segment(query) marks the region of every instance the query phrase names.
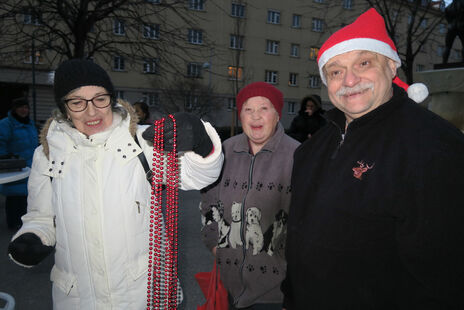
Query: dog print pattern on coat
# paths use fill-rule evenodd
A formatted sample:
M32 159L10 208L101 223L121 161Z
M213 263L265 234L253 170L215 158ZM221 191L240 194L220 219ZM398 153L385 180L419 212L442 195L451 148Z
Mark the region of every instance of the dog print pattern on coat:
M242 203L238 202L233 202L231 206L231 220L230 225L224 218L224 209L222 201L218 201L217 204L210 205L210 210L204 215L202 215L202 225L208 225L215 221L218 226L218 247L223 248L230 247L235 249L240 246L243 246L243 240L247 250L251 247L253 255L257 255L262 252L266 252L269 256L273 256L277 250L283 250L285 246L285 241L287 230L287 221L288 215L282 208L275 216L275 220L267 229L264 234L261 225L261 210L256 207L250 207L245 212L245 241L241 238L242 220Z
M231 214L232 220L230 224L230 228L229 241L230 246L235 249L238 246L242 246L243 244L241 238L240 232L241 224L241 213L242 203L237 202L233 202L231 208Z

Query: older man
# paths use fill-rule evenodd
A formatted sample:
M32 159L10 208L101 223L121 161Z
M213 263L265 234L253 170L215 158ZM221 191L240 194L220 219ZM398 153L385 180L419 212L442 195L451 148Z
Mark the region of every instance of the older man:
M464 194L464 135L441 118L417 105L409 96L417 100L424 99L414 86L409 87L408 94L398 85L397 70L401 63L393 42L388 36L383 19L374 9L370 9L351 24L333 34L320 49L318 63L322 79L328 88L329 99L337 108L327 113L329 123L295 151L292 181L292 195L288 225L287 251L288 271L282 287L285 296L284 307L292 309L464 309Z

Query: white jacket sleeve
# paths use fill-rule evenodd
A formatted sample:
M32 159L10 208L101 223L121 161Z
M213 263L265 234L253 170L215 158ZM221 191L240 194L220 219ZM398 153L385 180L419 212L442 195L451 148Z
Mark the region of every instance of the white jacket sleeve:
M39 237L44 245L50 246L54 246L56 242L54 222L54 213L52 205L52 189L51 180L49 176L42 173L45 165L46 166L48 161L43 151L42 146L39 146L34 153L31 171L28 182L27 214L22 217L23 227L13 236L12 240L23 234L28 232L33 233Z
M199 190L215 182L219 177L224 159L222 151L222 146L220 138L215 129L207 122L203 122L207 133L212 141L213 145L213 152L204 158L192 151L186 152L180 158L180 177L181 189L186 190Z

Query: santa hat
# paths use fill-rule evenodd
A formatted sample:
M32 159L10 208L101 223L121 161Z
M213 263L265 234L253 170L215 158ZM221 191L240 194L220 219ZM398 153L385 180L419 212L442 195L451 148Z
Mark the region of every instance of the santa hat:
M254 82L244 87L238 94L236 98L237 112L240 117L241 110L244 103L247 99L258 96L264 97L270 100L280 117L281 117L283 105L284 105L282 92L272 85L268 83L264 82Z
M371 8L356 19L352 24L348 25L334 33L322 46L319 51L317 59L321 78L324 84L327 85L326 79L323 70L324 65L332 58L338 55L355 50L362 50L371 51L385 56L391 59L395 62L397 68L401 66L401 61L397 51L396 47L391 39L388 35L384 20L380 14L373 8ZM408 96L415 101L419 103L427 97L428 93L427 87L423 84L418 85L414 84L408 89L412 89L410 94L408 90ZM401 81L397 76L392 82Z

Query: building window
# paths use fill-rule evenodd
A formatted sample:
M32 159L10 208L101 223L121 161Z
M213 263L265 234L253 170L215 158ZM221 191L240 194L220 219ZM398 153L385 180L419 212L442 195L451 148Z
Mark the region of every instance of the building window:
M298 86L298 74L296 73L290 73L289 76L289 80L288 85L291 86Z
M299 51L300 49L300 45L298 44L291 44L291 50L290 55L293 57L299 57L300 55Z
M427 7L430 1L431 0L421 0L421 5L425 7Z
M199 99L198 96L194 95L186 95L185 100L185 109L189 111L193 110L197 105L198 107L198 103Z
M460 60L461 59L462 51L460 50L455 49L454 51L453 49L454 54L454 58L457 60Z
M119 99L123 99L125 98L124 91L120 90L116 90L116 98Z
M318 18L313 18L312 21L312 31L321 32L323 31L323 20Z
M343 8L346 9L352 9L353 3L353 1L351 0L343 0Z
M232 2L231 15L231 16L236 17L243 18L245 15L245 7L243 4L233 3Z
M143 71L144 73L153 74L159 73L159 59L155 58L147 58L145 59L144 60L143 67Z
M33 58L32 52L33 51L29 49L24 56L24 63L28 64L32 64L32 60L34 57L34 64L43 64L43 56L41 52L42 51L37 50L33 53L35 54Z
M187 68L187 75L188 77L197 78L201 77L202 71L202 64L200 63L195 63L191 62L193 63L188 63Z
M423 18L422 17L421 22L420 24L422 28L426 28L427 26L428 21L427 18Z
M294 14L292 18L292 27L295 28L301 28L301 15L298 15Z
M23 23L25 24L36 25L40 25L41 23L41 14L33 9L31 8L27 8L24 10L23 17Z
M236 109L236 103L235 98L228 98L227 103L227 109L228 111L232 111Z
M153 92L148 92L146 93L142 93L143 97L141 101L145 102L149 106L154 107L158 107L160 103L159 93Z
M280 11L268 10L267 21L268 23L275 24L280 24Z
M413 19L412 15L408 14L407 18L408 24L408 25L412 23L412 17Z
M425 70L425 66L422 64L417 64L416 67L416 72L424 71Z
M437 55L440 57L442 57L444 53L445 48L443 47L445 46L438 46L437 49Z
M271 54L278 54L279 52L279 43L278 41L268 40L266 42L266 53Z
M125 69L125 61L124 57L120 56L114 56L113 61L113 70L118 71L124 71Z
M230 48L235 49L243 49L243 41L244 37L243 36L235 35L230 35Z
M289 101L288 104L288 113L289 115L293 115L296 114L296 102L292 101Z
M441 34L446 34L447 30L447 28L445 24L444 23L440 23L438 26L439 32Z
M188 32L188 42L194 44L202 44L203 42L202 36L203 38L202 32L201 30L189 29Z
M272 84L277 84L278 78L278 72L276 71L272 71L266 70L265 73L265 82Z
M146 24L144 25L143 26L143 36L144 38L155 39L159 39L160 37L160 25L156 24Z
M125 35L125 26L124 21L117 19L115 19L113 23L113 33L117 35Z
M312 47L310 48L309 57L312 61L313 60L317 59L319 50L320 49L316 47Z
M146 2L154 4L158 4L162 1L158 0L145 0Z
M309 78L309 87L312 88L320 88L321 86L321 80L319 76L317 75L310 75Z
M204 10L204 0L189 0L189 9L194 10Z
M228 75L229 79L234 80L242 80L243 76L243 69L242 67L238 67L238 68L235 66L229 66L228 69Z
M319 3L324 3L324 0L314 0L314 2Z

